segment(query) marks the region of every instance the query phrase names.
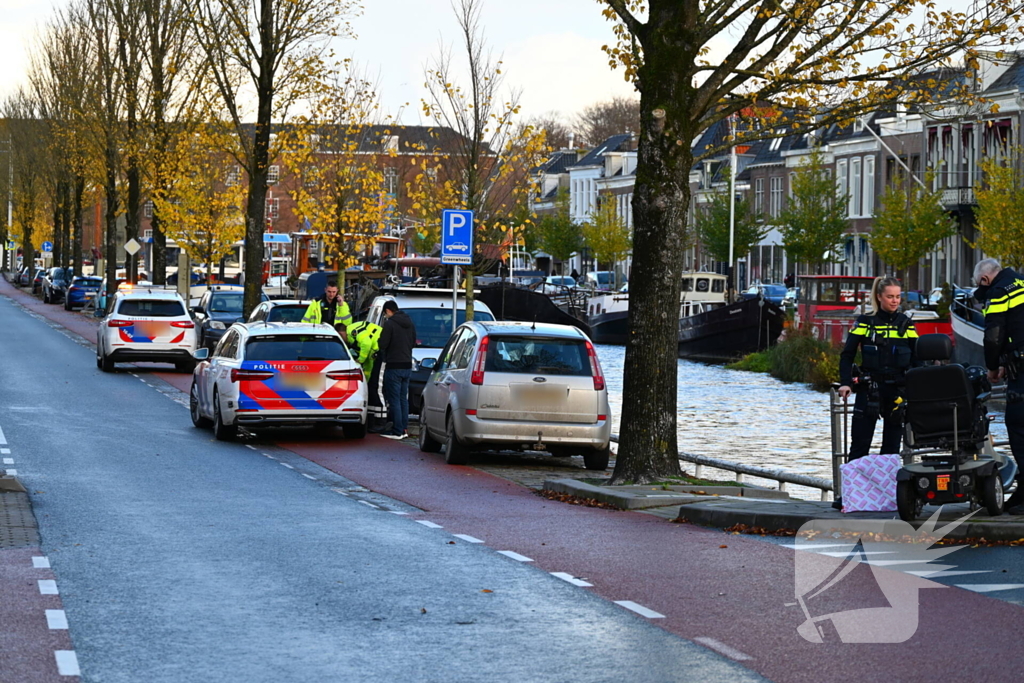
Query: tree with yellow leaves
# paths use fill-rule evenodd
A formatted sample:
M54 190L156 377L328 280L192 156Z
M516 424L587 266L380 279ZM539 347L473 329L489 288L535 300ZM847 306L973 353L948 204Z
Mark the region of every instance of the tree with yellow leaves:
M40 103L31 92L21 88L7 98L3 105L3 117L12 156L13 184L11 188L13 204L13 221L9 236L21 245L23 253L23 263L32 268L37 249L50 235L48 180L46 176L46 169L49 152L45 135L46 125L40 115Z
M985 159L981 163L986 182L976 190L977 204L976 217L978 230L980 234L977 244L985 254L998 259L1004 266L1020 270L1024 267L1024 147L1013 147L1002 157Z
M359 258L369 252L395 212L396 199L386 186L385 169L386 159L395 157L395 150L386 148L391 131L379 121L379 101L374 84L355 70L350 60L346 60L314 93L309 113L280 135L285 163L298 180L290 192L296 203L298 218L308 220L314 229L325 236L326 261L336 261L340 269L356 265Z
M661 314L665 302L680 299L690 195L689 174L695 163L738 141L727 134L719 137L720 144L696 149L691 145L703 132L737 114L761 123L744 127L740 140L762 139L834 124L845 124L887 102L922 104L937 96L962 101L976 100L974 85L984 50L1001 51L1022 37L1021 0L996 0L940 9L930 0L724 0L702 3L673 0L601 0L604 16L613 22L617 41L604 47L611 66L620 68L641 94L637 177L633 200L634 242L629 315L630 336L624 366L622 433L613 480L645 483L680 474L678 450L676 346L678 342L678 320ZM963 69L943 69L951 59L961 60Z
M451 51L443 50L426 70L427 95L423 101L423 113L439 125L438 140L443 152L433 164L427 159L409 190L413 213L420 223L418 245L425 246L437 242L442 211L448 208L474 211L474 265L465 268L467 320L473 320L473 277L491 268L534 223L527 206L533 186L529 171L538 165L547 149L543 132L529 125L519 125L519 93L504 94L502 63L487 51L479 23L480 5L478 0L460 0L455 6L461 41L468 67L468 85L460 85Z
M166 220L165 227L168 236L187 252L193 261L205 264L208 282L212 282L214 264L231 253L232 245L245 236L244 206L246 191L239 179L232 177L235 161L227 151L232 141L223 135L221 125L200 126L195 132L182 132L174 147L178 153L173 168L177 171L168 191L152 197L156 208Z
M627 256L630 250L632 242L629 228L618 212L614 201L603 201L596 215L589 221L582 225L582 232L585 245L589 248L599 263L604 262L609 263L614 273L614 289L618 289L620 284L616 265Z

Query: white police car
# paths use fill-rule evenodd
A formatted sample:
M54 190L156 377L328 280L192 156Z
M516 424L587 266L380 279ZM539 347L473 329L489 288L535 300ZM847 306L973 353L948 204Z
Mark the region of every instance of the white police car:
M212 427L217 440L233 439L241 425L250 430L277 426L340 425L347 438L363 438L366 432L367 390L363 373L338 333L329 325L254 322L232 324L211 353L207 348L200 348L194 356L199 362L194 371L190 397L190 416L196 427Z
M103 372L112 372L116 362L150 362L173 363L180 372L191 372L196 364L193 355L197 347L195 325L181 296L174 290L135 288L126 285L110 297L97 333L96 363Z

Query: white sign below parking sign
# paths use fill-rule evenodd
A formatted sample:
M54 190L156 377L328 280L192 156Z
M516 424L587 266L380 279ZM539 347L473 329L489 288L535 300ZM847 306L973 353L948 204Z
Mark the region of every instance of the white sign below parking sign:
M473 212L462 210L444 210L442 214L441 249L441 260L442 264L468 265L472 264L473 246Z

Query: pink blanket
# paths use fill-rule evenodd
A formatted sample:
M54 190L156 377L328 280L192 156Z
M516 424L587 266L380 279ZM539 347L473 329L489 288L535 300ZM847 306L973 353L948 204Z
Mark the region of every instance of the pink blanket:
M843 512L874 511L896 511L896 474L902 466L901 456L894 454L875 454L863 457L841 465Z

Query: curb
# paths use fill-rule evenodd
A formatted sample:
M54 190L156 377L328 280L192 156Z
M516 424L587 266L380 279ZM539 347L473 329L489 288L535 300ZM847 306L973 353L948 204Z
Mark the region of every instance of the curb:
M634 510L678 505L681 503L688 506L699 501L706 501L713 495L743 497L752 500L760 499L789 500L788 494L772 490L733 486L672 486L668 490L658 489L649 486L613 487L593 485L574 479L545 480L543 489L596 500L613 505L624 510ZM696 495L699 490L705 495Z

